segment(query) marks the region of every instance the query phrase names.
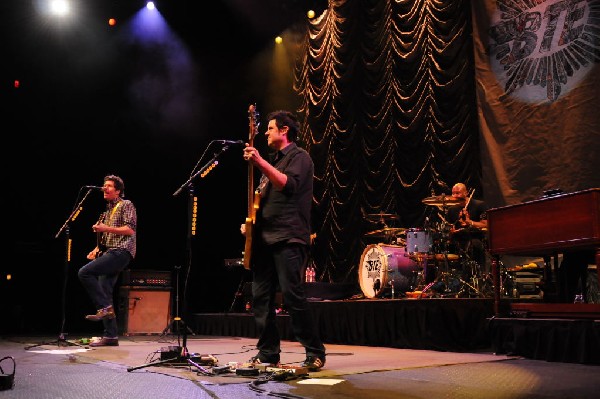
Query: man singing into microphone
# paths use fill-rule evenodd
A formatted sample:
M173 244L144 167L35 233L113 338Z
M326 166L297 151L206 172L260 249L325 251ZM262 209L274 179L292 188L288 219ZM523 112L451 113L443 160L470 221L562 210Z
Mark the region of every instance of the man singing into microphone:
M136 209L132 202L124 199L124 183L120 177L113 175L104 176L104 182L102 190L107 204L106 210L100 217L97 223L91 227L97 234L97 246L86 256L90 261L79 270L78 277L91 299L97 310L95 314L85 316L88 321L103 321L104 331L101 339L90 344L91 347L106 346L119 346L116 316L113 306L113 290L118 278L119 273L130 263L135 256L136 250L136 236L137 218Z

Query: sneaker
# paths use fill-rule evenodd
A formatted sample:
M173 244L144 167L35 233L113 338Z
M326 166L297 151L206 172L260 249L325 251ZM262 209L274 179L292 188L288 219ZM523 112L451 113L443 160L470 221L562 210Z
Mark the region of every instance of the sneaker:
M261 358L260 354L256 354L258 355L252 357L249 361L250 364L255 367L258 366L275 367L279 365L279 359L271 359L267 360L263 358L261 360Z
M92 315L87 315L85 316L86 320L95 321L100 321L104 319L114 319L116 316L112 305L110 305L106 307L98 310L96 314Z
M111 346L119 346L118 338L114 338L102 337L102 338L89 344L90 347Z
M312 372L319 371L325 364L325 358L323 355L322 357L316 356L308 356L305 360L301 365L302 367L306 367L309 371L314 371Z

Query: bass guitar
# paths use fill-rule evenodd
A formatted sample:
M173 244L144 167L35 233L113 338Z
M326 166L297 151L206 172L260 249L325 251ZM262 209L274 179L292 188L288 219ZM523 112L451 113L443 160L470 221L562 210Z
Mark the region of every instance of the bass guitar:
M251 266L252 248L252 240L254 233L254 228L257 212L260 206L260 192L256 191L254 187L254 176L255 174L253 165L250 161L248 164L248 215L245 220L245 244L243 256L243 265L245 269L250 270ZM251 104L248 111L249 119L249 135L248 142L249 146L254 147L254 139L258 132L258 114L255 105Z

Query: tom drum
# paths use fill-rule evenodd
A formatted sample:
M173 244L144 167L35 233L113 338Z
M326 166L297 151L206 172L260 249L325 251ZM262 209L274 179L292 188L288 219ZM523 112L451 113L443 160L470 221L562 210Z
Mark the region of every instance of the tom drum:
M370 298L381 297L385 292L389 292L393 289L395 294L404 293L412 289L417 279L419 268L417 263L409 257L405 247L385 244L370 244L365 248L361 257L358 276L361 289L366 298Z
M427 253L431 252L433 244L433 237L430 231L424 229L418 228L411 228L407 230L406 238L407 250L410 254L419 253Z

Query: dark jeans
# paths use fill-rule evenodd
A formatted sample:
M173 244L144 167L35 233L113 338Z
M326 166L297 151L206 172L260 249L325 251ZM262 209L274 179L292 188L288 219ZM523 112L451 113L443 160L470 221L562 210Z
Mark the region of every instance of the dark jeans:
M325 357L325 348L320 339L313 320L311 311L305 296L304 286L302 275L307 259L307 248L300 244L275 244L260 249L257 253L258 260L253 267L253 311L259 335L257 347L261 355L268 361L278 360L281 351L280 344L280 335L276 323L276 305L275 296L278 284L281 289L284 305L290 315L293 333L298 342L304 346L307 356Z
M83 266L78 273L78 277L97 310L113 304L113 290L118 278L120 272L131 262L132 258L130 253L123 249L110 249L100 257L91 261ZM104 336L113 338L118 336L117 319L104 319Z

